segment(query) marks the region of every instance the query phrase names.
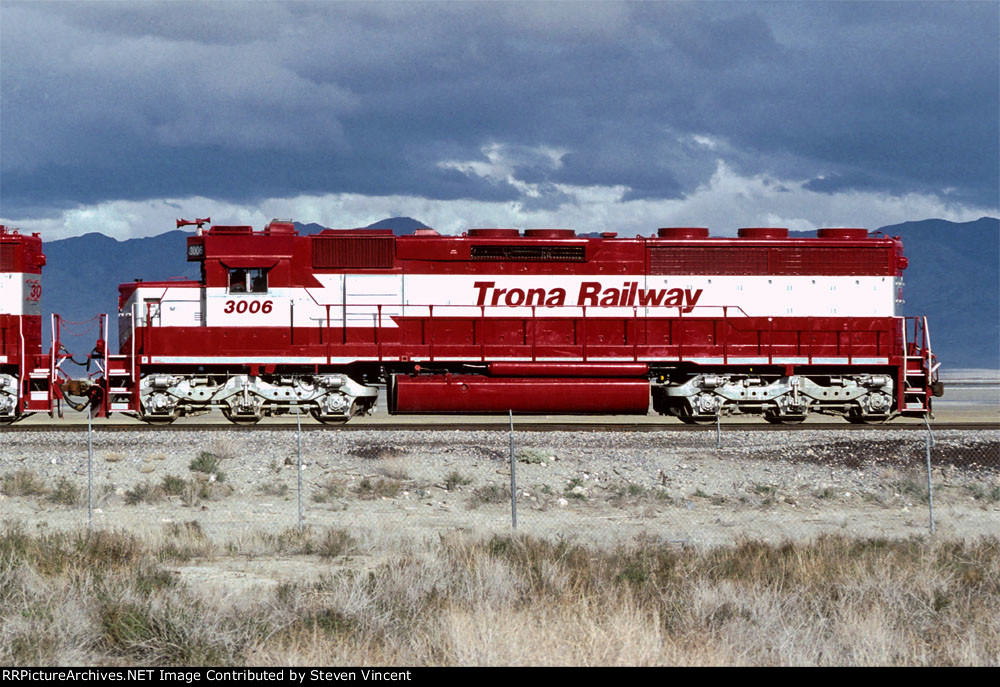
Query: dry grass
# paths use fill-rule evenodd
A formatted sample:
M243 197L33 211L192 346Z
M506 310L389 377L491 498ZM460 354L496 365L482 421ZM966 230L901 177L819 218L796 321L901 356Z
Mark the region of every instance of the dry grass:
M268 496L283 497L289 493L290 489L286 483L278 479L272 479L261 483L258 489L261 493Z
M44 495L47 491L44 480L33 471L28 469L21 469L4 475L0 480L0 493L10 497Z
M207 452L221 460L231 460L235 458L239 455L239 451L237 447L237 442L230 438L225 436L219 436L212 439Z
M219 469L220 458L214 454L206 451L201 451L197 457L190 462L189 467L191 471L207 475L214 476L215 480L220 483L225 481L225 473Z
M443 483L444 488L449 492L454 491L460 487L468 485L474 482L472 478L456 470L452 470L445 476Z
M389 478L383 479L372 479L365 477L356 485L354 490L359 499L365 499L393 498L398 495L402 488L402 483L397 480Z
M128 534L102 532L31 535L14 525L0 531L0 665L100 664L215 665L263 664L566 665L994 665L1000 662L1000 538L974 541L879 540L826 536L809 543L768 544L752 541L708 550L680 548L648 539L608 549L524 537L453 535L404 547L340 530L260 533L247 540L217 546L195 521L169 524L161 537L142 541ZM252 594L223 594L181 583L165 564L197 559L200 565L261 556L303 556L297 566L336 557L339 565L311 581L280 584Z
M506 503L510 503L510 488L506 485L489 484L474 489L466 505L469 510L476 509L484 505Z
M401 481L410 481L411 477L404 462L399 459L388 459L381 461L377 471L378 475L392 480Z
M315 487L311 495L312 500L316 503L332 503L344 497L347 490L345 481L332 476L327 478Z
M80 488L66 477L61 477L56 483L47 496L47 500L53 504L73 507L82 505L86 502L85 495Z

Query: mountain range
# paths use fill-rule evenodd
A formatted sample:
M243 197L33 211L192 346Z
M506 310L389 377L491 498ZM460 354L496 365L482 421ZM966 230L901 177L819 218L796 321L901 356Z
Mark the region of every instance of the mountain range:
M882 227L880 231L889 236L901 236L910 265L904 273L905 314L928 316L932 345L944 369L973 368L1000 370L1000 219L985 217L972 222L960 223L931 219ZM96 321L86 322L98 312L110 313L109 340L113 351L116 347L117 284L140 278L149 281L173 277L198 278L197 263L187 263L184 245L189 232L171 231L157 236L119 241L99 233L46 242L44 248L47 258L43 281L44 342L49 340L49 313L55 312L71 323L63 328L62 343L79 356L89 351L97 337ZM426 225L409 217L395 217L372 224L369 228L391 228L398 235L410 234ZM316 224L295 224L300 234L314 234L326 228Z

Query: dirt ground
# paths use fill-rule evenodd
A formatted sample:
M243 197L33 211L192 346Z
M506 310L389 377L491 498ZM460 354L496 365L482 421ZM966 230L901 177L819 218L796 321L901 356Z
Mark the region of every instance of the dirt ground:
M929 531L924 434L911 431L876 430L850 433L818 430L807 432L727 432L719 449L713 432L675 434L559 432L516 435L517 532L610 546L640 539L710 547L749 538L773 541L810 539L827 531L867 538L926 536ZM268 539L299 528L296 433L268 431L230 435L194 430L187 432L95 433L93 527L124 530L156 539L172 528L194 523L212 545L213 556L177 568L178 574L199 585L242 587L310 577L347 563L276 554ZM344 530L362 544L348 564L366 568L402 551L419 552L423 544L450 532L481 534L511 531L509 436L503 432L379 431L319 432L303 434L302 523L309 531ZM87 527L87 453L84 433L7 434L0 448L0 519L38 531ZM1000 430L937 432L933 455L935 536L970 538L1000 534Z

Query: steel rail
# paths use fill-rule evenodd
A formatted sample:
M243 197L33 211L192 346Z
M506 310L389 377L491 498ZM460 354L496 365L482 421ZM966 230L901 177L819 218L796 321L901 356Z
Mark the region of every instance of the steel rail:
M577 423L532 421L523 419L517 423L518 432L548 432L552 431L601 432L613 431L646 433L653 432L717 432L716 425L690 425L668 422L662 424L646 423L581 422ZM378 431L383 432L418 431L509 431L509 423L500 420L479 422L375 423L349 423L341 425L302 424L302 432L328 431L335 432ZM171 425L96 423L92 426L95 432L179 432L190 431L235 432L241 433L263 431L295 432L296 423L270 423L246 426L223 423L200 424L179 422ZM816 424L774 425L763 423L722 423L722 433L753 431L773 432L834 431L838 432L871 431L927 431L923 423L868 425L829 423ZM39 424L6 426L0 429L0 437L7 433L87 432L86 424L64 424ZM930 423L933 430L983 431L1000 430L1000 424L967 422L963 423Z

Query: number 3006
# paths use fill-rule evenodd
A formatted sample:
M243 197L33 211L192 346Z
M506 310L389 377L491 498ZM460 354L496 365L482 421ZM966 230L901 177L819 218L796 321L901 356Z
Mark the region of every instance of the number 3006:
M271 312L273 308L273 301L269 300L263 301L254 300L252 301L242 300L238 301L232 300L227 300L225 306L224 313L229 314L236 312L240 314L247 313L254 314L258 313L267 314Z

